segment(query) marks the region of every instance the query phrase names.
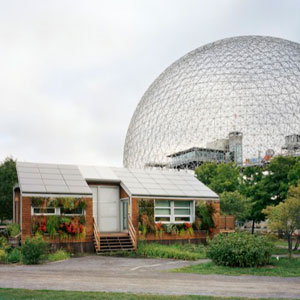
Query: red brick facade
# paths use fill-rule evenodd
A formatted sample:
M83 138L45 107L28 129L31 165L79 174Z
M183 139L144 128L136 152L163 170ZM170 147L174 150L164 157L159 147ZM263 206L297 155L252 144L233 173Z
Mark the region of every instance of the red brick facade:
M22 242L24 242L26 238L27 237L31 237L31 203L31 197L23 197L22 200ZM87 198L85 199L86 203L86 207L85 211L86 217L86 235L85 239L80 242L92 242L93 240L93 205L92 198ZM65 242L63 241L59 240L59 238L55 239L48 239L49 242L54 243L60 243ZM68 239L66 242L69 243L78 243L78 240L74 239L70 240Z
M174 236L169 234L164 233L162 237L159 238L159 240L188 240L199 239L204 240L207 236L207 234L202 232L198 232L200 233L195 233L195 235L191 237L189 236L180 236L178 235ZM213 216L215 227L213 230L212 234L210 234L211 237L216 234L220 233L220 202L218 201L206 201L214 206L215 213ZM137 233L138 233L138 223L139 211L139 207L138 203L139 199L133 197L132 202L132 217L133 225ZM157 239L154 233L150 234L152 233L146 235L146 240L157 240Z

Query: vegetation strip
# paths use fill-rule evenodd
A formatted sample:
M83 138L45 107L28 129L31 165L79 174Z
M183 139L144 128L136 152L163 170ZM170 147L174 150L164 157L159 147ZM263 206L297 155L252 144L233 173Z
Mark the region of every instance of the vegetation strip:
M186 244L182 244L164 245L156 243L151 243L139 242L137 252L123 252L125 251L110 253L105 254L111 256L117 256L138 257L161 258L177 259L190 260L194 260L206 258L206 251L204 246L202 245Z
M287 258L279 258L279 260L272 258L270 263L271 264L263 267L237 268L222 266L218 266L212 262L203 264L193 265L173 270L171 271L174 272L204 274L234 275L243 275L266 276L293 277L300 277L300 258L289 259Z
M232 300L230 299L243 300L249 299L251 298L231 297L217 297L209 296L191 295L169 296L161 295L139 294L120 293L102 292L85 292L63 291L41 290L10 289L0 289L0 300L48 300L52 299L61 300L79 300L83 299L88 300L96 299L107 300L117 299L128 300L170 300L174 299L187 300ZM268 300L279 300L279 298L268 298ZM262 297L261 300L265 300Z

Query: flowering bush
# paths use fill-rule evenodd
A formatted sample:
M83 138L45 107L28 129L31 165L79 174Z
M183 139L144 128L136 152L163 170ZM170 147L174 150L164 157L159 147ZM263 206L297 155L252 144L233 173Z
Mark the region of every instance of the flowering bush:
M34 216L32 222L32 230L33 234L39 233L42 234L48 234L52 237L59 235L60 239L70 238L74 236L79 239L85 238L85 225L84 227L85 219L82 217L76 217L68 218L70 217L48 216L44 216L40 217Z

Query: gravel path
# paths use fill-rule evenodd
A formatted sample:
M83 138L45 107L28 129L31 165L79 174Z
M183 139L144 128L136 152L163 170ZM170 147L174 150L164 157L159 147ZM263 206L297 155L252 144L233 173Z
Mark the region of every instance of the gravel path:
M15 265L0 265L0 287L13 288L89 291L105 291L181 295L185 294L263 298L273 297L288 298L300 298L300 277L296 278L245 276L206 275L165 272L171 269L208 261L204 260L192 262L164 259L146 259L89 256L80 258L75 258L65 261L33 266Z

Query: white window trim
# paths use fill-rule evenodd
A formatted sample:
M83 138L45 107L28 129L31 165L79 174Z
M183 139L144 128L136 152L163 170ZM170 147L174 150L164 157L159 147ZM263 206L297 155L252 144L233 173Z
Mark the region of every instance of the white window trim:
M34 209L36 208L41 209L41 207L33 207L32 205L31 210L31 215L34 216L34 215L39 216L55 216L53 215L62 216L71 216L69 217L78 216L85 216L86 214L86 212L83 208L82 210L82 214L61 214L61 212L60 207L46 207L42 209L55 209L55 212L53 213L34 213Z
M31 215L43 216L46 215L44 216L50 215L48 216L53 215L58 215L60 214L60 210L59 208L51 207L46 207L42 209L54 209L54 213L36 213L35 214L34 209L41 209L41 207L33 207L32 205L31 210Z
M156 206L154 202L154 217L155 223L159 223L168 224L172 222L171 218L172 214L172 201L168 200L165 200L170 202L170 206ZM169 215L161 214L155 214L155 210L156 208L159 209L168 209L170 210L170 214ZM156 217L166 217L170 219L170 221L156 221Z
M195 208L194 210L195 202L196 201L187 201L189 204L189 206L183 207L175 207L174 202L177 200L167 200L165 201L170 201L170 206L168 207L164 206L164 207L155 205L156 201L154 201L154 219L155 223L170 224L182 224L186 222L191 223L195 222L194 221L194 214ZM188 215L175 215L175 209L190 209L190 214ZM170 209L170 215L168 215L156 214L155 211L156 207L158 209ZM176 216L177 217L189 217L189 221L175 221ZM156 217L167 217L171 220L169 221L156 221Z

